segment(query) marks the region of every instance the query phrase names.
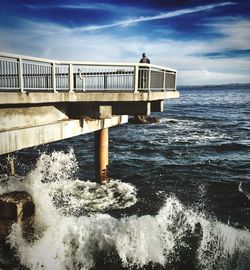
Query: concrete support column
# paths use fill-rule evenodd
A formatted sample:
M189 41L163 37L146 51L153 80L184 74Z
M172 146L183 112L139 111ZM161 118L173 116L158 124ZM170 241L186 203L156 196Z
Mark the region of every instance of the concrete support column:
M14 160L12 159L9 160L10 164L10 176L14 176L15 174L15 169Z
M95 132L95 172L96 180L104 184L108 182L108 128L104 128Z

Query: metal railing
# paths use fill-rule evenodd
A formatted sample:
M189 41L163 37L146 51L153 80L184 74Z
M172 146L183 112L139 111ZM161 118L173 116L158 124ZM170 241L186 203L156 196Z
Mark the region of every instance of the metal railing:
M72 92L95 91L127 91L131 92L146 91L176 91L176 70L149 64L108 63L96 62L64 61L57 61L48 59L5 53L0 52L0 91L37 92Z

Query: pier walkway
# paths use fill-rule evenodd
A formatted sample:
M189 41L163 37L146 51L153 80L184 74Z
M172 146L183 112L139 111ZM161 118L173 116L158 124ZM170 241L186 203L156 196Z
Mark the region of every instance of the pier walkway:
M175 98L179 97L179 93L176 89L176 70L151 64L121 63L88 62L76 61L60 61L0 52L0 155L19 150L25 148L55 141L90 132L99 131L98 135L100 140L102 130L119 124L126 123L129 115L148 115L152 112L162 112L164 99Z

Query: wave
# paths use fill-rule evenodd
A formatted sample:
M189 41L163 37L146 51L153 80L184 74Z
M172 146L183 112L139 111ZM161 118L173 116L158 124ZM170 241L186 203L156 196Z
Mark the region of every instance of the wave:
M245 188L247 187L243 186L242 180L239 184L238 188L239 192L241 192L245 195L248 200L250 200L250 192Z
M216 151L220 152L233 151L247 151L250 147L249 145L237 143L225 143L215 146Z
M127 216L118 219L109 215L97 212L88 215L76 216L79 211L79 207L87 208L91 211L98 211L98 204L101 211L113 205L102 207L108 191L100 196L100 200L91 204L91 197L103 192L95 184L87 182L82 184L72 176L77 169L74 155L72 151L67 154L60 152L56 152L49 155L43 154L38 161L35 169L28 174L22 181L12 177L8 182L1 184L0 193L15 190L24 190L31 194L36 206L36 212L34 228L34 237L31 242L24 238L20 227L16 223L12 227L12 231L9 237L9 242L16 252L21 264L30 269L55 269L65 270L72 269L83 269L88 270L94 268L101 254L112 264L112 258L117 258L120 264L120 268L144 268L150 265L173 269L177 269L176 265L185 265L186 269L209 269L249 269L250 231L236 229L183 205L175 196L166 197L165 204L155 215ZM124 200L126 206L127 196L136 196L134 187L128 184L115 181L111 184L110 189L115 188L123 196L112 194L114 201ZM86 200L80 196L79 205L76 199L82 189L85 194L91 193L87 203L81 203ZM59 189L58 197L70 198L66 205L60 203L55 195ZM94 194L89 190L94 186ZM65 213L62 209L68 209ZM118 208L122 205L117 203Z

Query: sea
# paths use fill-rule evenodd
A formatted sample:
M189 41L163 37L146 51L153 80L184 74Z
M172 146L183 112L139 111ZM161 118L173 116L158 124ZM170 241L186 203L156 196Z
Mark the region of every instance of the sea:
M105 186L94 181L94 134L88 134L57 142L19 151L10 155L16 163L16 176L8 176L6 161L7 156L1 156L0 194L16 190L27 191L33 198L36 212L33 231L29 237L23 235L19 224L13 224L8 240L8 247L0 245L0 270L27 270L123 270L127 269L182 270L250 270L250 84L232 84L230 85L196 86L179 86L180 98L165 101L163 113L152 114L160 119L160 123L144 125L128 124L110 128L109 137L109 170L110 182Z

